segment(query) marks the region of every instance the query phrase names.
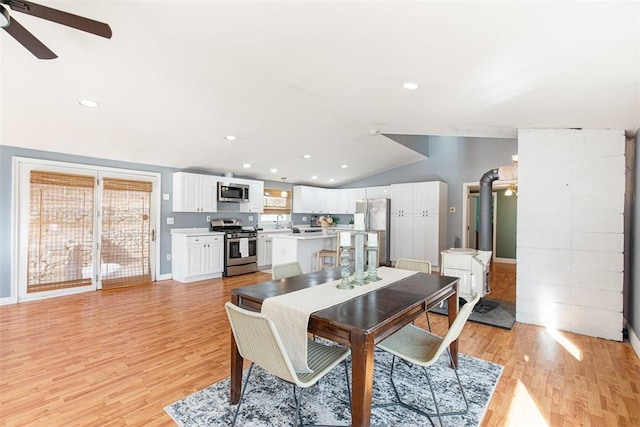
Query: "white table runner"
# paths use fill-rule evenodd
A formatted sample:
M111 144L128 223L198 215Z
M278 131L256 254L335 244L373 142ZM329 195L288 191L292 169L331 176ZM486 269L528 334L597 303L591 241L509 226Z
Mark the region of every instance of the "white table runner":
M387 286L392 283L417 273L413 271L384 267L377 270L379 276L382 280L361 286L356 286L350 290L342 290L335 287L342 279L336 280L312 287L278 296L265 299L262 304L261 312L268 315L273 320L296 372L303 373L312 372L307 365L307 339L308 321L311 313L335 305L380 288Z

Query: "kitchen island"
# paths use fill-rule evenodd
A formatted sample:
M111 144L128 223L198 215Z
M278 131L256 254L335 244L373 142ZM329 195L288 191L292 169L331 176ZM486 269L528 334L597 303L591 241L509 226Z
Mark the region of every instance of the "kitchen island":
M316 252L322 249L332 249L337 251L337 246L339 233L330 230L326 237L321 232L311 233L275 233L269 235L272 242L272 265L277 265L296 261L299 262L303 273L308 273L316 270Z

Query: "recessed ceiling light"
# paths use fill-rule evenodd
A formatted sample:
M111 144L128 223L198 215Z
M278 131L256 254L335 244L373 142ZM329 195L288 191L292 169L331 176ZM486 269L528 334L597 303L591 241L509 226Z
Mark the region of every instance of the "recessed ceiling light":
M307 159L311 158L311 155L310 154L306 154L303 156L306 160Z
M78 102L82 105L89 108L95 108L98 106L98 102L95 101L90 99L82 99Z
M315 175L310 178L314 180L318 179L318 176L315 176Z
M277 173L278 171L278 169L276 168L271 168L270 171L272 173Z
M336 179L333 178L329 179L329 182L334 182L335 180Z
M407 82L403 84L403 87L408 90L414 90L418 88L419 87L417 83L411 82Z
M252 165L248 163L244 163L243 166L243 168L250 168L251 166Z
M343 164L342 166L341 164L341 168L346 168L349 166L347 164Z
M228 135L224 138L229 141L233 141L236 140L236 136L232 135Z

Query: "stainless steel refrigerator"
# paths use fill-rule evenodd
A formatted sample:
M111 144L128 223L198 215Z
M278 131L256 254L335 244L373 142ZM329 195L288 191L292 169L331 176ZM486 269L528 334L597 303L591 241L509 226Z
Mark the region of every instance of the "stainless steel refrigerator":
M377 198L375 199L365 199L356 201L356 213L365 213L365 230L369 232L378 232L379 236L379 265L390 266L390 199L384 198Z

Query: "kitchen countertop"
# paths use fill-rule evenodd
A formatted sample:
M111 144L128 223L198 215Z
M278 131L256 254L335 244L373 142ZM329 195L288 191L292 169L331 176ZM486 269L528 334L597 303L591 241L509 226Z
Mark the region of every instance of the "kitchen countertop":
M178 234L187 236L194 235L224 235L224 232L218 232L210 231L209 228L172 228L170 231L171 234Z
M325 236L322 232L308 233L300 232L302 233L294 233L291 232L287 233L276 233L269 236L275 238L291 239L300 240L312 240L327 239L331 239L335 238L339 236L339 234L335 232L329 232L329 234Z

